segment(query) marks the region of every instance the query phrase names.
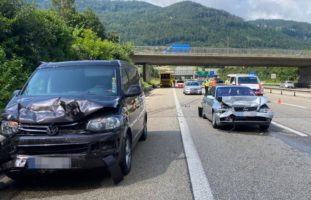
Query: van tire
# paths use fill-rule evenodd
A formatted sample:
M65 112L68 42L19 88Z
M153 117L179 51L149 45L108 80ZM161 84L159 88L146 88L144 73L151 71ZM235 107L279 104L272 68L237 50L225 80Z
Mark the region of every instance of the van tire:
M132 142L130 137L129 134L126 134L126 135L123 147L122 148L122 157L120 165L123 175L128 175L130 173L132 161Z

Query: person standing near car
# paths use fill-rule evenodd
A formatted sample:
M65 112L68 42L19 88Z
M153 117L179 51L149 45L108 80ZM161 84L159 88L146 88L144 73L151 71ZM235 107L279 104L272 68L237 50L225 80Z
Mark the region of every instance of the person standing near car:
M211 86L215 87L217 84L216 78L217 80L217 78L218 77L214 76L211 82Z
M209 94L208 93L208 89L210 84L208 78L207 78L204 85L205 89L205 95Z
M227 79L226 78L225 85L230 85L230 81L231 80Z

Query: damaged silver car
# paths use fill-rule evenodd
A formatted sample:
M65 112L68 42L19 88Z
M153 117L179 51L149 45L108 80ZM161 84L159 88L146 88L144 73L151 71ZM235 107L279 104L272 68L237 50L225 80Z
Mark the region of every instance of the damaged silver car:
M259 125L261 130L267 130L269 127L273 117L273 113L267 104L268 104L268 98L263 96L256 96L254 92L250 88L243 86L218 86L214 87L211 87L207 95L203 98L202 103L202 107L199 107L199 115L212 121L212 124L214 128L227 125Z
M14 92L14 96L8 104L2 114L1 133L6 139L6 143L1 152L6 152L1 166L7 175L13 179L19 178L21 174L31 171L44 171L86 169L105 167L109 170L115 183L121 181L124 175L128 174L131 168L133 147L138 141L147 139L147 117L144 94L140 82L140 78L137 68L125 62L116 60L117 61L84 61L45 63L38 67L22 90Z

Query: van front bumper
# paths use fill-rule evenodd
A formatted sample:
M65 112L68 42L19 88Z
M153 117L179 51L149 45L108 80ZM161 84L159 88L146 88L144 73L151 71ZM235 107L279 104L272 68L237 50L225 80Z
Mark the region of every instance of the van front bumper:
M71 134L59 136L16 136L13 140L12 144L11 159L2 165L2 169L5 171L16 171L39 170L52 170L75 169L87 169L101 167L106 167L105 158L112 156L117 160L120 149L120 139L121 129L120 131L89 135L77 134Z

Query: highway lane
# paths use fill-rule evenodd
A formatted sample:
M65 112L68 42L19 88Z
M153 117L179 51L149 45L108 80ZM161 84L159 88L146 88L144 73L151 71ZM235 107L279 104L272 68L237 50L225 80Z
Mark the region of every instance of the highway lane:
M287 126L293 129L297 130L306 134L311 135L311 99L299 97L286 96L273 94L264 94L270 99L271 103L270 105L273 110L275 113L274 121Z
M181 89L175 89L184 118L189 126L189 132L193 139L194 147L197 151L212 192L215 199L235 199L239 200L246 199L311 199L311 136L305 137L298 136L286 130L273 126L265 133L261 132L255 127L239 127L235 130L225 129L213 129L209 121L198 117L197 108L204 96L188 95L183 95ZM36 176L22 183L14 183L10 188L0 191L0 199L56 199L192 199L193 197L190 178L181 137L173 91L171 88L153 90L146 99L147 101L149 138L145 142L139 143L134 152L132 172L119 185L115 186L107 173L100 171L64 174L54 174L40 179ZM279 97L268 96L272 100L271 107L281 119L288 115L303 113L307 115L308 111L293 106L288 109L285 105L274 103ZM298 103L300 99L289 99L283 101L292 104ZM311 100L304 99L302 105L307 107ZM285 125L290 126L295 125L289 119ZM309 124L308 120L303 122Z
M235 130L225 129L213 129L209 121L198 117L197 108L203 96L189 96L183 95L181 90L177 90L178 97L192 134L195 145L197 149L207 175L215 199L235 199L239 200L244 199L311 199L311 152L299 147L306 145L311 146L311 141L310 137L304 138L299 137L291 133L274 126L271 127L268 132L264 133L260 132L256 127L240 127ZM281 109L286 113L286 108Z
M191 200L192 196L186 162L182 144L178 122L177 121L175 103L171 89L154 90L147 99L147 107L149 120L148 125L149 135L147 140L138 144L134 151L132 171L119 185L115 186L109 176L101 171L90 173L52 174L52 177L46 177L40 180L36 175L25 182L19 184L15 183L10 188L0 191L0 200L12 199L16 200L25 199L39 199L60 200L67 199L71 200L82 199L120 200L127 199L149 199L162 200L172 199Z

